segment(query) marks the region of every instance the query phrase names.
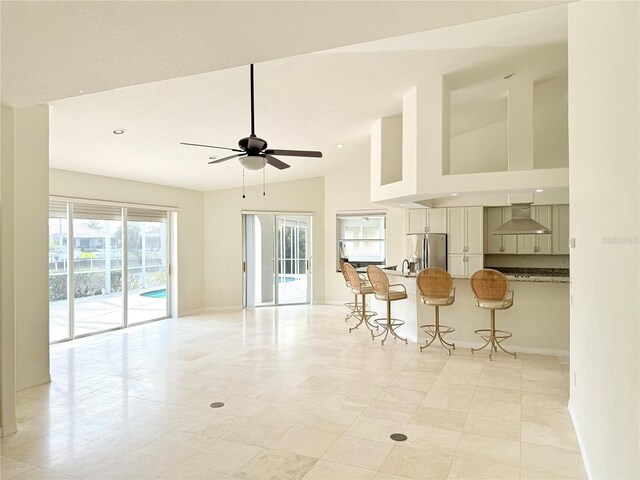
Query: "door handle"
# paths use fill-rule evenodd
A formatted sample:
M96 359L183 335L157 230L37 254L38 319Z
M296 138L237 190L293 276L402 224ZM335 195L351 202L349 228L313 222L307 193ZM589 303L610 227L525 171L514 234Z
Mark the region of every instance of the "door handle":
M242 263L242 272L245 273L246 273L246 263L244 260Z

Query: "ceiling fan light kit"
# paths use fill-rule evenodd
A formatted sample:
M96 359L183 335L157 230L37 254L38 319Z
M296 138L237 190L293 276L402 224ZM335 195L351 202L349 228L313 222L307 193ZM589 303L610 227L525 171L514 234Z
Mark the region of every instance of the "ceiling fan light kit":
M254 96L254 82L253 75L254 65L250 64L250 71L251 113L251 134L247 137L240 139L238 143L239 148L220 147L214 145L179 142L184 145L220 149L236 152L232 155L210 161L209 164L213 164L220 163L227 160L238 158L244 169L253 170L257 170L264 169L267 163L276 168L281 170L291 167L288 164L278 159L273 155L321 158L323 154L319 151L286 150L282 149L267 149L267 142L255 135ZM243 176L243 198L245 198L244 191L244 173Z

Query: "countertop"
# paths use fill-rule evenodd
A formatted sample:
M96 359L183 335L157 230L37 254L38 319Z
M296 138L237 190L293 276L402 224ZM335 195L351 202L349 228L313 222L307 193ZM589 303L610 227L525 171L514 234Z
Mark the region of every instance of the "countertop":
M553 272L542 272L543 269L531 269L528 273L522 272L503 272L511 282L525 282L548 283L569 283L570 279L567 272L566 276L562 274L566 272L558 272L555 268ZM403 275L401 271L385 270L386 274L391 277L415 278L418 274ZM453 276L454 279L469 279L469 277Z

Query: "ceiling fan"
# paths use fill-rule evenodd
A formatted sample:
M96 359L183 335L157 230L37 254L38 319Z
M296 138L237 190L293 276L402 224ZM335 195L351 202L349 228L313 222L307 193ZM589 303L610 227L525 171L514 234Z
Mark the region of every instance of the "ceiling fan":
M251 115L251 132L250 136L240 139L238 143L239 148L232 148L210 145L180 142L183 145L211 148L229 150L238 153L222 158L213 160L208 164L213 164L220 163L235 158L239 158L240 162L246 169L257 170L264 168L267 163L279 169L285 169L291 166L278 159L273 155L284 156L311 157L322 158L322 153L318 151L284 150L282 149L267 149L267 142L263 139L255 136L254 106L254 75L253 73L254 65L250 64Z

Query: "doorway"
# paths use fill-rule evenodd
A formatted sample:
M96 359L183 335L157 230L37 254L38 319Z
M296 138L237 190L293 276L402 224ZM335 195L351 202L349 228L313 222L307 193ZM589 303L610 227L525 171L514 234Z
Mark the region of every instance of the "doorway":
M311 215L278 213L243 213L243 260L244 306L249 307L307 304L311 302L311 229L312 219Z

